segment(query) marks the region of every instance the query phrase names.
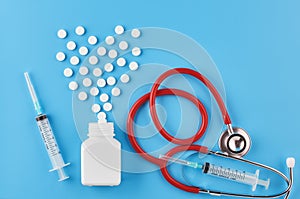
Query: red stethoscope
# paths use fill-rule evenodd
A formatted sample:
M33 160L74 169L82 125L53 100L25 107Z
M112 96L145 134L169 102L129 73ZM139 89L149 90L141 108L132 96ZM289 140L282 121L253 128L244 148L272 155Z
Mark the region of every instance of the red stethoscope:
M255 162L241 158L244 155L248 152L251 144L248 134L242 128L234 128L232 127L230 118L225 105L219 93L212 83L204 76L198 72L187 68L176 68L164 72L154 83L150 92L138 99L130 109L127 121L127 128L129 141L136 152L148 161L159 166L162 174L168 182L178 188L188 192L197 193L205 193L213 195L219 195L254 198L272 198L286 195L285 198L289 196L293 181L293 165L288 165L290 174L290 178L289 179L279 171L271 167ZM286 189L280 193L272 195L255 195L232 193L203 189L199 187L191 186L182 183L173 178L169 173L167 165L168 161L152 156L145 151L138 142L134 134L134 119L139 108L149 99L149 106L152 119L155 126L161 135L170 142L179 145L168 151L165 155L171 157L179 152L190 151L194 151L210 155L215 155L221 157L228 158L258 166L269 170L281 176L288 185ZM214 97L222 113L224 123L228 128L221 136L219 140L219 146L223 153L209 150L207 147L194 144L197 141L203 136L208 125L208 114L203 104L198 98L191 94L182 90L172 88L172 89L165 88L160 90L159 88L162 82L168 77L177 74L190 75L198 79L207 87ZM191 101L198 109L201 114L202 120L200 127L194 136L184 139L177 138L169 134L164 128L160 122L156 111L155 100L157 96L163 96L165 95L173 95L183 97Z

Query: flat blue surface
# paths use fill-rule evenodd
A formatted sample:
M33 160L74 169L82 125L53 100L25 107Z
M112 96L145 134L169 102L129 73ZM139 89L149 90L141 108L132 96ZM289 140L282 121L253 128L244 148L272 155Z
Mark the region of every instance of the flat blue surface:
M155 26L173 29L188 35L201 44L209 53L219 68L225 85L229 110L233 123L248 130L253 140L253 146L247 158L273 166L286 173L285 158L291 155L300 160L299 139L299 110L300 92L298 92L300 70L299 66L300 38L299 14L300 1L276 1L272 0L260 1L191 1L185 4L181 1L153 1L149 2L135 1L90 1L78 3L71 1L26 1L2 0L0 4L0 18L1 30L0 35L1 75L0 82L2 94L0 100L1 119L0 123L1 131L0 198L148 198L214 198L209 196L190 194L177 189L165 182L158 171L142 174L122 173L122 184L118 187L83 187L80 182L80 147L81 141L76 131L72 116L72 93L67 91L68 80L62 76L64 66L55 60L55 54L62 46L56 35L56 31L60 28L71 30L78 25L84 25L89 33L98 33L102 41L106 35L113 34L114 25L121 24L128 28ZM32 72L34 82L38 82L38 93L46 110L49 115L65 160L72 163L66 170L71 177L68 181L57 183L57 173L48 173L50 164L34 120L34 114L23 75L25 71ZM295 184L290 198L295 198L300 194L299 167L296 163L295 174ZM204 181L204 186L212 185ZM259 193L264 193L261 188Z

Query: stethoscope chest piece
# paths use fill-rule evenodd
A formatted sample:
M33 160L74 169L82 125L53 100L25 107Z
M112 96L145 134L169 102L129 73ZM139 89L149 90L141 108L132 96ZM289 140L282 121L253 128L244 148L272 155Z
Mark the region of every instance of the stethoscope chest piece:
M237 157L241 157L245 155L250 149L251 144L251 140L247 132L241 128L232 127L234 128L229 128L223 132L219 139L219 147L222 152L226 153L231 156Z

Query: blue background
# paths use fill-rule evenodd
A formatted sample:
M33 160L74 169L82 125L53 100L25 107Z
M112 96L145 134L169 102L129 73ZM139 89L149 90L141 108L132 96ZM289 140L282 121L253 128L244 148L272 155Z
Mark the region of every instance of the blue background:
M80 159L79 154L81 141L76 132L72 117L71 92L67 92L67 81L62 75L63 68L60 67L54 57L59 45L55 32L60 28L71 29L82 23L91 32L99 32L104 36L112 33L115 25L122 24L128 28L154 26L174 29L190 36L200 43L209 53L219 68L225 84L229 110L234 123L249 130L254 143L248 158L274 166L286 173L285 158L289 156L300 157L299 142L299 103L300 99L299 84L299 62L300 38L299 14L300 2L295 0L279 1L272 0L258 1L185 1L161 1L155 0L147 2L137 1L82 1L81 3L72 1L28 1L2 0L0 4L0 19L1 25L0 40L1 74L0 83L2 92L0 102L1 118L0 122L1 132L0 198L123 198L187 198L197 198L202 196L186 193L175 188L164 181L158 171L145 174L123 174L121 187L83 187L80 182ZM56 135L65 159L73 163L67 170L72 179L58 184L56 174L50 174L46 171L50 166L36 127L33 110L23 76L24 71L34 72L34 80L38 83L39 95L51 118L53 128L65 131ZM291 198L296 198L300 193L298 177L299 173L299 166L295 166L295 183Z

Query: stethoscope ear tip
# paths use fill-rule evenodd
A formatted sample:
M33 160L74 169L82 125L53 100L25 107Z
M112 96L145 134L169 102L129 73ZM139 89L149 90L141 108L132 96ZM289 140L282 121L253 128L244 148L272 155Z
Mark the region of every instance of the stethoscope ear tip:
M294 168L295 164L295 158L293 157L288 157L286 160L287 167L290 168Z

